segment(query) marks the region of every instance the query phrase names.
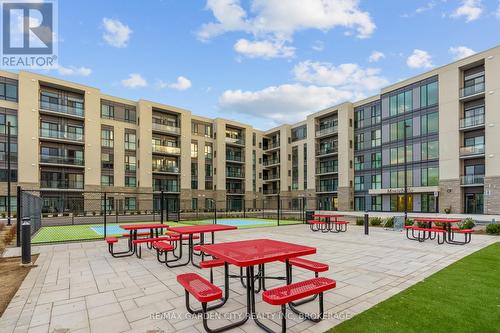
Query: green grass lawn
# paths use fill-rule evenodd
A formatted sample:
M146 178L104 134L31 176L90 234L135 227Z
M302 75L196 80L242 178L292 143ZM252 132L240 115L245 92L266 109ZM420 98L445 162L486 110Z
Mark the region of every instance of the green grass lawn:
M500 241L468 256L438 272L421 282L335 327L330 332L334 333L371 332L402 332L406 333L417 332L444 332L448 333L465 332L500 332Z
M95 232L92 228L102 226L102 224L89 224L87 225L78 225L56 226L43 227L36 233L32 239L32 244L39 244L56 242L73 241L83 240L102 239L103 235ZM256 224L238 225L240 229L277 226L277 221L268 219L238 218L238 220L256 220L267 223ZM199 220L195 221L182 221L181 223L173 222L169 222L166 224L178 226L200 224L211 224L213 220ZM285 220L281 220L279 225L294 224L302 223L299 221ZM141 223L143 222L133 222L129 223L109 223L108 226L112 226ZM217 220L218 224L224 224L224 218L222 218ZM120 236L123 232L119 234L109 234L106 236Z

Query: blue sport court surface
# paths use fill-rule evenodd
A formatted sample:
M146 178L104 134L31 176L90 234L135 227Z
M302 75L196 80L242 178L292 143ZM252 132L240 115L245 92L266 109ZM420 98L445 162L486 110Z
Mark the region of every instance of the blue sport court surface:
M221 219L217 219L217 223L220 224L230 225L235 226L240 226L259 225L274 225L278 222L270 220L253 219L247 218L249 219L227 219L223 218ZM213 223L213 220L205 220L201 222L208 223Z
M106 229L106 234L109 235L116 235L120 234L129 233L130 232L125 230L120 227L121 226L115 225L111 225L113 226L107 226ZM90 228L97 234L100 235L104 235L104 226L94 226ZM139 229L138 231L139 233L144 232L148 232L151 230L147 229Z

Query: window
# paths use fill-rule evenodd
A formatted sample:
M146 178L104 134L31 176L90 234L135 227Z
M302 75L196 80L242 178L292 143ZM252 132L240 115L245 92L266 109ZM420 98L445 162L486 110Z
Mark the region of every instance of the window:
M192 198L191 203L191 209L193 210L197 210L198 208L198 198Z
M18 84L16 80L14 80L2 77L1 79L0 77L0 99L6 100L9 101L17 102L18 98Z
M104 186L113 186L114 184L114 176L110 175L101 175L101 185Z
M371 167L372 169L381 168L382 160L382 156L380 152L376 152L378 153L372 153L371 156Z
M381 145L381 131L382 130L379 129L371 131L371 146L373 147L377 147Z
M206 124L204 130L204 136L210 138L212 137L212 125L210 124Z
M364 169L364 156L362 155L358 156L355 156L354 161L354 169L355 171L359 171Z
M397 95L395 95L390 97L390 116L396 115L398 113L397 110Z
M206 143L204 148L205 158L211 160L213 158L213 154L212 153L213 147L211 143Z
M125 119L127 122L131 122L135 123L136 121L136 110L134 109L129 108L125 108Z
M421 119L421 134L424 135L433 133L437 133L439 128L439 119L438 114L437 112L433 112L422 116Z
M213 175L213 168L212 164L205 164L205 177L212 177Z
M135 176L125 176L125 187L136 187L136 185L137 181Z
M104 169L113 170L114 166L114 155L111 153L101 153L101 161L102 169Z
M0 182L7 182L8 180L8 173L7 169L0 169ZM14 169L11 169L11 181L13 182L17 182L18 171Z
M364 211L365 209L365 197L355 197L354 200L354 210L359 211Z
M421 196L421 212L427 212L432 213L436 212L436 198L433 194L423 193Z
M205 208L211 210L209 209L213 209L213 201L214 203L213 199L209 198L205 198Z
M405 163L404 158L404 146L400 146L400 147L391 148L390 151L390 164L392 165L399 164L403 164ZM413 154L413 146L408 144L407 149L407 163L412 162Z
M101 146L104 147L113 148L114 146L114 139L113 130L109 129L102 129L101 132Z
M439 146L438 141L431 141L429 142L423 142L421 148L421 160L438 159L439 157Z
M438 103L438 84L437 82L433 82L426 85L421 86L420 89L420 103L421 107L433 106L434 105Z
M307 136L307 127L306 125L295 128L294 127L291 131L292 142L298 141L306 138Z
M371 210L376 211L382 211L382 196L378 195L374 195L376 196L371 196Z
M196 142L192 142L191 145L191 158L198 158L198 143Z
M0 196L0 212L7 212L7 196ZM12 212L16 212L17 206L17 201L16 197L10 197L11 210Z
M390 97L389 105L390 109L390 116L394 116L398 114L401 114L405 112L408 112L412 110L413 103L413 99L412 90L407 90L409 91L402 92L396 95Z
M136 150L136 134L134 133L125 133L125 149L128 150Z
M356 111L354 117L354 128L360 128L364 127L364 109L362 109Z
M354 148L355 150L359 150L363 149L364 143L364 133L360 133L355 135Z
M101 107L101 117L107 119L113 119L114 117L114 106L105 104L102 104Z
M354 190L357 191L363 191L364 189L364 176L355 176L354 179Z
M404 172L405 171L402 170L398 171L392 171L390 174L390 187L393 188L400 188L404 187ZM413 182L412 183L413 177L413 171L408 169L407 174L407 186L412 186Z
M136 156L130 155L125 155L125 170L131 172L135 172L136 170Z
M11 135L17 135L17 115L4 114L0 114L0 134L8 134L7 126L10 121L11 128L10 126L11 131Z
M134 211L137 209L137 205L136 198L134 197L126 197L124 203L124 207L126 211Z
M464 138L464 143L465 147L480 147L484 146L484 141L485 143L484 136L478 136L474 137Z
M404 139L405 125L406 124L407 125L406 130L406 137L410 139L413 135L413 119L406 119L408 120L404 120L397 122L391 123L390 126L390 139L391 141L400 140Z
M371 175L371 189L381 189L382 182L380 174L374 174L376 175Z
M381 122L381 109L380 104L376 104L371 106L371 124L373 125L377 124Z
M7 156L8 147L7 142L0 142L0 161L5 161L6 163L7 159L8 155ZM10 148L10 153L11 162L13 163L17 162L17 143L11 143ZM56 154L55 154L57 157L57 150L56 148Z
M437 186L439 183L439 169L436 167L431 167L429 168L425 168L421 169L421 182L422 186Z

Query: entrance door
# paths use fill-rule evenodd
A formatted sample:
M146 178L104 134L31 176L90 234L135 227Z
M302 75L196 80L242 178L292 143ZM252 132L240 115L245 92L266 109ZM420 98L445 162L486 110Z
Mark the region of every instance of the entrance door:
M483 203L484 196L483 198L483 193L469 193L465 194L465 213L474 214L483 214L484 210Z
M404 195L398 195L397 198L397 211L399 212L403 212L405 208L404 205ZM412 194L408 194L407 197L407 210L411 212L412 210L413 212L413 196Z

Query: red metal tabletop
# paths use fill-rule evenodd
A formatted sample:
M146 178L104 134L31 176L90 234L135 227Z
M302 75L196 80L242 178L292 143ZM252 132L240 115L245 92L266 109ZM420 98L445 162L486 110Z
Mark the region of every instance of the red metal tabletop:
M313 214L313 217L326 218L335 218L342 217L345 215L335 214L334 215L328 214Z
M201 250L206 253L239 267L244 267L267 263L316 253L316 248L290 243L267 239L250 240L231 242L207 245L202 245Z
M235 226L220 224L209 224L207 225L199 225L187 226L169 227L168 230L181 234L191 234L204 233L221 231L234 230L238 228Z
M168 226L169 225L156 223L157 224L142 224L124 225L120 225L121 228L125 230L130 230L149 229L154 229L167 228Z
M415 218L414 220L415 222L434 223L457 223L461 221L460 219L455 219L437 218Z

